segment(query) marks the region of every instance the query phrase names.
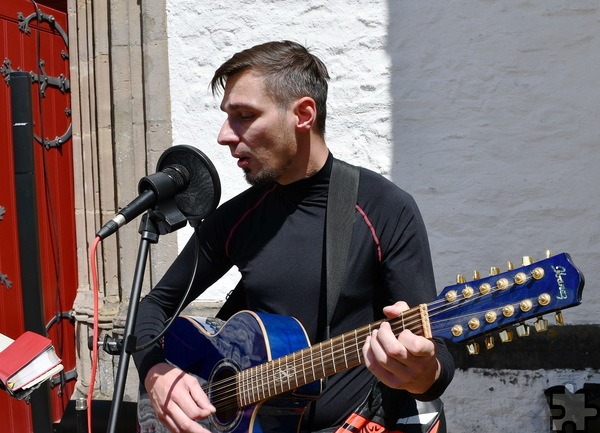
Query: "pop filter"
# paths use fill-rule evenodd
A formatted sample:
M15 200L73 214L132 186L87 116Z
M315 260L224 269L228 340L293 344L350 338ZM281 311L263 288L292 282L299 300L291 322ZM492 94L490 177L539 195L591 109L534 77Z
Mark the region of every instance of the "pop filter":
M196 226L216 209L219 203L221 194L221 187L218 174L214 166L205 154L195 147L188 145L177 145L169 148L162 154L157 163L157 173L171 166L183 166L189 173L189 186L173 197L178 208L189 221L191 226Z

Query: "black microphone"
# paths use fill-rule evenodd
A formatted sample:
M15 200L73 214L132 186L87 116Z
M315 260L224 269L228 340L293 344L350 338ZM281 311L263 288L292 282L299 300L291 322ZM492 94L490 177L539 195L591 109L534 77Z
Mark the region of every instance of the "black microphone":
M179 164L173 164L168 166L156 173L143 177L138 184L138 189L140 195L123 208L117 215L103 226L95 235L103 239L113 234L123 225L129 222L147 210L155 206L156 204L166 200L171 199L188 187L190 183L190 174L186 167Z
M147 210L151 209L158 205L172 200L177 209L194 226L213 211L219 203L221 191L219 177L211 161L197 148L187 145L177 145L167 149L159 159L156 173L143 177L138 184L138 191L140 195L125 207L99 230L96 235L103 239L114 233L123 225L129 222Z

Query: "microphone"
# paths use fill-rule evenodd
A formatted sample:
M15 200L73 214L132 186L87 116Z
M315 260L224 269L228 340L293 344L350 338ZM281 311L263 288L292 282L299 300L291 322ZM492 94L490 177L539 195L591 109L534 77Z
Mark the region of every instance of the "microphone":
M196 225L216 208L220 199L220 183L216 170L210 161L201 151L194 147L186 145L178 145L170 148L161 155L157 164L157 172L142 178L138 185L139 196L122 209L95 234L102 239L115 233L122 225L126 224L147 210L151 209L160 204L173 200L179 211L189 220L192 225Z

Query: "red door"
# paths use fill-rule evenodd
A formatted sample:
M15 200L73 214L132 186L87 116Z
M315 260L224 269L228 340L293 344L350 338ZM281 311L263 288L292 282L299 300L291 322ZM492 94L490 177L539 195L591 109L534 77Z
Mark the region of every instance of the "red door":
M41 5L37 15L34 2L27 0L0 1L0 59L3 63L0 68L4 80L0 82L0 332L13 338L23 334L32 317L48 327L48 331L67 373L75 370L75 345L74 326L68 318L63 318L72 309L77 287L76 249L72 159L73 151L70 136L70 100L66 14ZM33 148L35 165L35 195L32 200L37 207L36 223L26 228L24 220L17 212L17 196L19 188L15 179L14 153L11 114L10 72L19 70L31 73L31 97L35 140L28 144ZM74 380L67 380L65 384L37 390L30 404L10 397L7 393L0 391L0 431L18 433L52 431L51 425L45 428L47 420L39 410L46 400L49 406L48 417L52 423L60 420L74 389ZM36 254L26 258L20 257L22 249L19 243L19 229L37 231ZM42 300L34 299L24 290L22 276L37 273L40 284ZM36 312L34 305L42 306Z

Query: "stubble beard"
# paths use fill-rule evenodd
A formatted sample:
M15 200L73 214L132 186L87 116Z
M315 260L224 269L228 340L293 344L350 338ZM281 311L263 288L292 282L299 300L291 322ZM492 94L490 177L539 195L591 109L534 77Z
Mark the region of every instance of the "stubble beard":
M278 181L281 177L292 164L292 160L290 159L281 167L274 168L264 167L255 174L251 174L246 168L244 171L246 180L250 185L255 186L262 186L270 184Z
M261 186L269 184L276 181L279 176L274 170L265 168L254 175L245 170L245 178L248 183L253 186Z

